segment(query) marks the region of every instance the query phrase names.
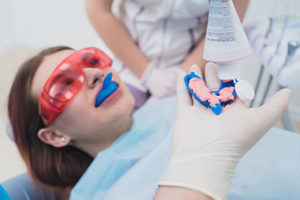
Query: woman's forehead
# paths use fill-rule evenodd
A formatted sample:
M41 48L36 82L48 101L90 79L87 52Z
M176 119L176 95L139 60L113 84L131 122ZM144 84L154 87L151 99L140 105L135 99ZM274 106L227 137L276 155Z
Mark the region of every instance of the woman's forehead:
M46 56L43 60L43 61L38 68L34 76L32 86L32 94L36 97L38 97L40 94L44 85L48 78L61 61L75 51L71 50L64 50Z

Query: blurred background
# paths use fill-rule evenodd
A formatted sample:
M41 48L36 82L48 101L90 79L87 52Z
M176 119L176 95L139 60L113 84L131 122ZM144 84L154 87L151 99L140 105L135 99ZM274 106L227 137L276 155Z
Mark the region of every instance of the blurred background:
M39 50L46 47L58 45L66 45L77 49L89 46L95 46L105 51L110 55L111 53L94 31L89 22L85 13L84 0L53 0L49 1L43 0L0 0L0 94L0 182L25 171L25 167L13 142L9 140L6 134L6 126L8 122L6 109L7 101L7 96L14 76L20 64L27 58ZM247 14L244 23L248 23L254 20L266 18L279 14L290 12L300 12L300 2L297 0L283 1L285 0L251 0L250 6ZM243 61L242 73L242 77L255 85L259 74L261 64L257 56L254 54ZM294 94L289 109L289 114L296 128L296 132L300 132L300 88L293 88ZM261 83L259 87L263 88L266 87L268 80L268 74L263 74ZM258 92L255 104L259 104L264 93L264 89ZM269 96L276 91L276 79L270 86ZM275 126L282 127L280 122ZM288 7L286 2L290 3Z

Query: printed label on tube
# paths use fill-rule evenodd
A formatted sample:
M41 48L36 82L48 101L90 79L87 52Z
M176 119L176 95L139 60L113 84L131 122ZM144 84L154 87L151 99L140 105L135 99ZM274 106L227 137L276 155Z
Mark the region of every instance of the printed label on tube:
M210 12L209 25L207 29L207 32L206 39L210 41L225 42L232 42L236 41L236 38L234 30L235 30L234 26L234 22L232 16L230 7L228 1L216 1L213 7L211 7Z
M204 57L205 60L221 63L226 63L238 60L250 55L252 51L250 46L248 40L234 6L232 0L211 0L210 3L209 16L205 42Z

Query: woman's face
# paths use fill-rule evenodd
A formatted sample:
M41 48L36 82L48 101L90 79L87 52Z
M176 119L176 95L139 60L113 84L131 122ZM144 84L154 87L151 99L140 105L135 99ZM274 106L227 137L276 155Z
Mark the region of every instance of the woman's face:
M134 104L134 100L130 92L126 86L121 80L118 74L111 68L104 70L97 68L82 67L85 79L84 84L79 92L70 103L66 106L64 110L48 127L68 137L76 144L82 146L101 141L102 144L109 143L116 139L120 134L121 127L130 119L130 115ZM41 92L46 81L52 72L63 59L74 52L71 50L65 50L47 56L39 67L34 77L32 87L32 93L35 98L38 99ZM112 80L117 82L118 86L118 90L110 95L99 107L95 107L96 98L102 86L104 78L109 72L113 73Z

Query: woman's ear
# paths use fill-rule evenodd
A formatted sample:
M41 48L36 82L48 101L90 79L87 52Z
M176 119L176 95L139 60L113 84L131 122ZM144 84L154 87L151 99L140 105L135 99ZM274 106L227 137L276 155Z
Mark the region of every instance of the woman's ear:
M71 138L70 137L63 134L58 133L53 130L54 129L47 128L43 128L39 130L37 135L41 141L42 141L45 143L53 146L59 148L66 146L70 142Z

